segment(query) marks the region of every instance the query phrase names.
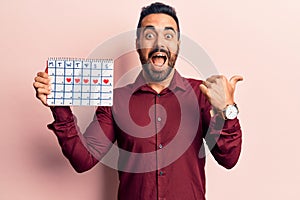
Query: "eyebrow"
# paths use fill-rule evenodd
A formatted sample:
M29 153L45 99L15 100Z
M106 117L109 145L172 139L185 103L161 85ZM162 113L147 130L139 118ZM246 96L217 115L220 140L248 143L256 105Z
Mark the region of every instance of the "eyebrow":
M144 31L148 29L153 30L155 30L155 27L151 25L146 26L144 27ZM170 30L174 32L175 33L176 33L175 29L172 27L165 27L164 30Z
M175 33L176 33L175 29L172 27L165 27L164 30L171 30Z
M144 27L144 31L148 29L155 30L154 26L150 25Z

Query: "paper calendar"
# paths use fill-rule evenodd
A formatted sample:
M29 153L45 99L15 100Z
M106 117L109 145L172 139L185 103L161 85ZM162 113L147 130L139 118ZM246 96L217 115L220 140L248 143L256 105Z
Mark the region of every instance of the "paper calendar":
M48 72L51 79L51 94L47 96L47 101L48 105L83 106L112 106L113 102L113 70L114 64L112 59L83 59L61 58L51 58L47 60Z

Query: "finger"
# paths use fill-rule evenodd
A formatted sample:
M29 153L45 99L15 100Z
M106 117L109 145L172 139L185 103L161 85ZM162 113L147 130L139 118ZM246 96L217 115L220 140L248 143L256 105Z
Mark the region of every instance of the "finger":
M216 83L217 80L223 77L220 75L212 75L214 76L210 76L210 77L206 79L206 81L212 83Z
M49 75L45 72L38 72L37 75L39 77L45 78L49 78Z
M36 90L37 94L36 92L37 96L38 97L46 95L49 95L51 92L51 90L44 88L37 88Z
M48 96L51 92L50 88L46 88L48 87L46 86L45 85L38 82L34 82L33 85L35 87L36 91L36 96L44 105L48 106L47 101L47 94Z
M38 98L44 105L48 106L47 101L47 96L43 95L44 96L38 96Z
M39 88L43 88L49 90L50 92L51 88L51 85L46 85L42 83L38 82L34 82L33 85L36 90Z
M42 83L46 85L50 85L50 78L46 78L38 76L36 78L35 76L35 80L34 78L35 82L37 82Z
M207 88L211 88L211 87L213 83L212 83L208 81L203 81L202 84Z
M236 85L236 84L238 81L242 81L243 79L243 77L239 75L235 75L231 77L229 81L233 88L235 89Z
M208 92L209 92L207 87L203 84L200 84L199 87L203 94L208 97Z

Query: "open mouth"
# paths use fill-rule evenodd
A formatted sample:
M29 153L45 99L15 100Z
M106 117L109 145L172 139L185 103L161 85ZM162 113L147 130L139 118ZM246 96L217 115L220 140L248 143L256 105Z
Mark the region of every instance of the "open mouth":
M151 62L156 66L163 66L165 63L167 59L167 57L164 53L160 52L156 52L158 53L154 53L151 58Z

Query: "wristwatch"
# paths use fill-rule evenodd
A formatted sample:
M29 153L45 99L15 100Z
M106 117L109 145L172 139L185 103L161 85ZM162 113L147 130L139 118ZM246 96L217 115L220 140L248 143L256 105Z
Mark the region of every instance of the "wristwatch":
M228 105L224 108L222 112L223 114L223 116L225 120L230 119L235 119L237 116L239 112L239 110L237 106L237 104L233 103L235 104L229 105Z

